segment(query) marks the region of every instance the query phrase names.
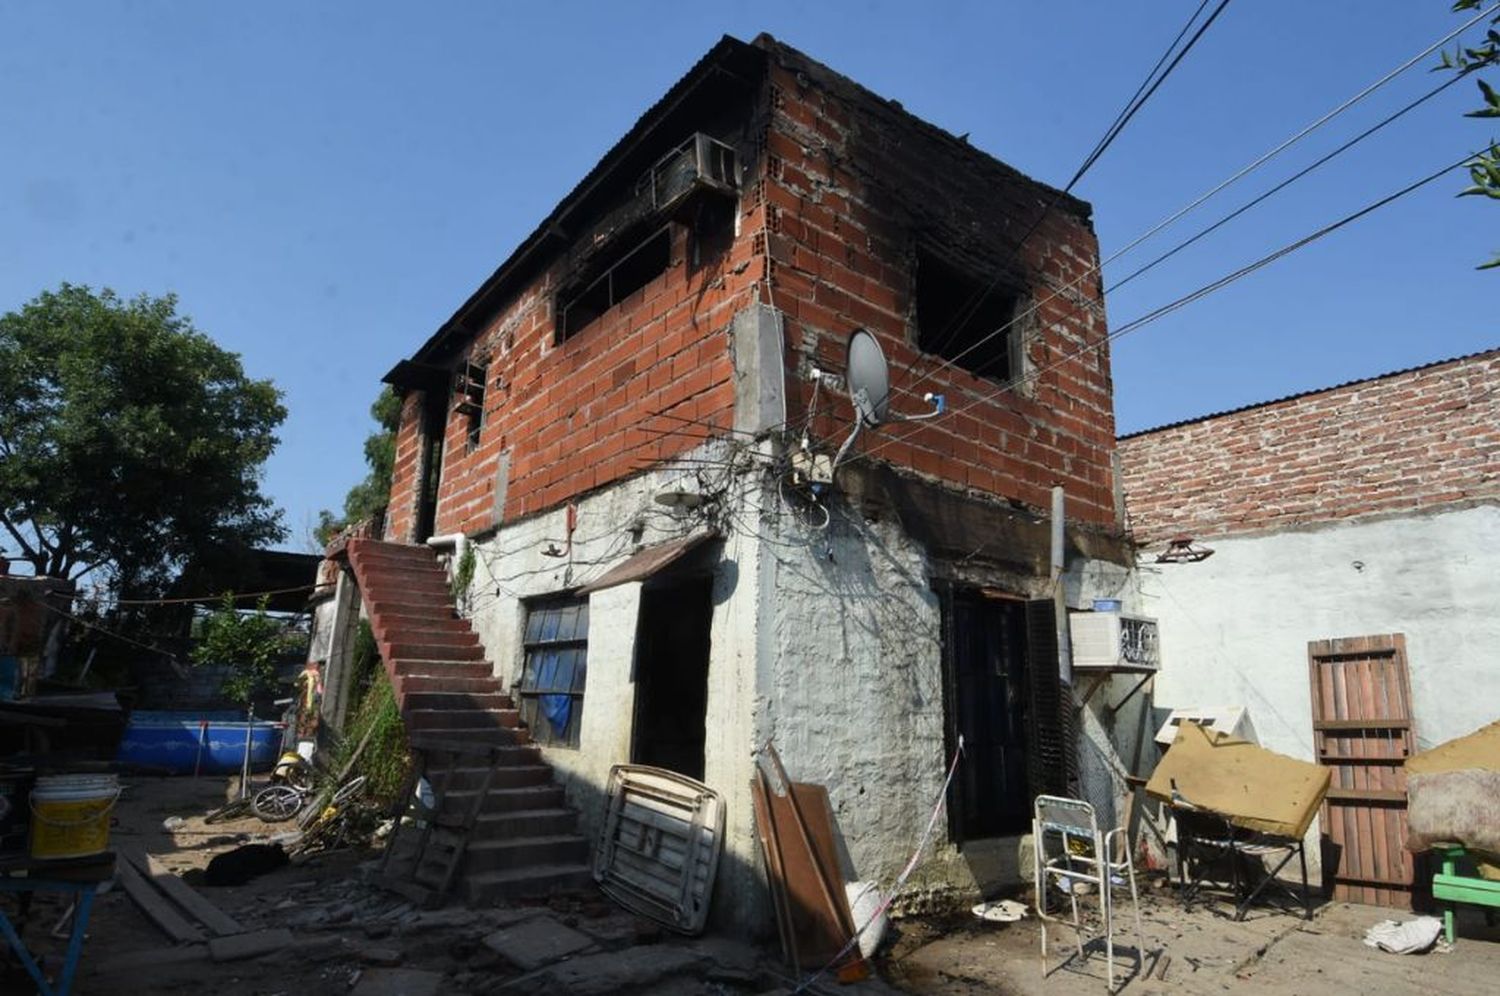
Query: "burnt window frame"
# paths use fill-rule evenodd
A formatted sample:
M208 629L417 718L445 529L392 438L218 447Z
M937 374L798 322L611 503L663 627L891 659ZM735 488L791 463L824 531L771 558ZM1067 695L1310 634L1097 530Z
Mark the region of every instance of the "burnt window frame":
M532 740L540 746L580 749L587 669L589 614L589 597L563 594L525 602L525 617L522 632L522 656L521 669L513 690L521 719L528 727ZM542 696L567 696L570 700L568 722L560 732L543 711ZM565 683L558 683L556 679L565 659L570 666ZM541 684L549 657L552 654L552 672L546 685Z
M467 418L465 429L466 451L471 453L479 446L484 422L486 389L490 363L488 357L468 361L461 364L454 373L452 396L452 411Z
M668 272L673 265L674 222L668 222L650 229L638 237L619 239L585 270L583 279L572 281L557 294L555 301L555 343L561 344L583 333L616 308L622 301ZM615 285L615 274L658 241L663 243L660 269L653 269L639 281L628 285L628 289L620 290ZM576 326L570 326L570 312L603 284L603 305L593 308L593 314ZM654 266L654 261L647 261L644 268Z
M1008 389L1024 389L1026 372L1025 346L1028 332L1025 321L1031 293L1021 280L1004 272L990 275L932 247L919 244L913 253L912 306L913 344L924 355L936 357L955 368ZM973 344L1001 327L1007 327L999 343L965 353ZM935 316L930 301L947 293L958 300ZM995 370L995 362L1003 359L1003 373ZM974 304L975 293L982 294L977 308Z

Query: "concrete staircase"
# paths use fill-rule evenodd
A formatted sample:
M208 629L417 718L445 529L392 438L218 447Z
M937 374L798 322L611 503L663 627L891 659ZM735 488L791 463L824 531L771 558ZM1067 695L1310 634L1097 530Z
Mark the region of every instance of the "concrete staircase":
M554 782L553 772L531 739L510 696L506 694L469 623L457 615L445 571L430 548L351 538L345 548L414 748L437 754L456 749L471 751L476 744L492 747L493 768L454 760L439 807L440 815L479 813L468 833L456 879L460 891L471 904L592 887L587 841L578 831L577 813L566 805L563 789ZM413 862L427 858L416 849L404 858L411 873ZM440 784L429 770L429 782Z

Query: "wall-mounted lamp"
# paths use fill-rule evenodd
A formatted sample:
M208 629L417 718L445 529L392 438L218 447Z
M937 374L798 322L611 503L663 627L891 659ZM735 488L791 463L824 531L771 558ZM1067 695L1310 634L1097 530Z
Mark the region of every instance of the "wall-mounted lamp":
M1156 563L1195 563L1206 559L1214 553L1213 549L1194 544L1192 536L1181 535L1172 538L1168 543L1167 549L1158 555L1155 560Z

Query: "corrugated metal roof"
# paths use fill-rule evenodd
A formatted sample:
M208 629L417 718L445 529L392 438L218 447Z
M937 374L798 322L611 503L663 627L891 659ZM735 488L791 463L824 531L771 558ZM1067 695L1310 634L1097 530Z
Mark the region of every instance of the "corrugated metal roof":
M624 583L644 580L678 560L689 552L718 535L715 531L709 530L678 539L648 546L634 554L607 572L597 580L581 587L576 594L588 594Z
M1117 436L1117 442L1231 415L1272 406L1318 394L1432 369L1445 365L1466 362L1485 357L1500 355L1500 347L1497 347L1388 372L1303 391L1268 400L1205 414Z

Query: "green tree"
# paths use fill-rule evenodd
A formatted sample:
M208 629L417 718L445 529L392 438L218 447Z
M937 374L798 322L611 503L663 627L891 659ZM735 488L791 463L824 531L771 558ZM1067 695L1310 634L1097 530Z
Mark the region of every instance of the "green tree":
M1500 32L1494 28L1500 24L1500 14L1491 19L1484 41L1473 47L1460 45L1452 52L1444 52L1441 67L1467 75L1500 64ZM1480 196L1500 201L1500 147L1492 140L1486 150L1477 156L1469 165L1471 185L1461 192L1461 196ZM1479 118L1500 118L1500 95L1484 78L1476 80L1483 104L1465 116ZM1452 8L1454 12L1477 10L1482 6L1481 0L1456 0ZM1500 268L1500 253L1479 269Z
M0 537L39 573L72 579L102 568L118 589L158 583L198 551L208 547L245 547L283 539L279 512L260 490L260 470L278 442L275 431L286 415L278 390L268 381L247 378L237 355L220 348L176 310L176 296L119 298L113 291L65 284L0 317Z
M395 437L401 415L401 400L391 387L385 386L370 408L371 417L380 427L364 441L364 455L368 470L365 478L350 488L345 497L342 516L335 516L329 509L320 511L316 534L317 541L325 543L346 526L365 520L386 507L389 498L395 455Z
M199 642L192 648L191 659L194 664L225 664L232 667L232 675L222 684L222 691L227 697L248 705L256 697L275 690L277 663L297 643L280 621L266 614L269 596L262 596L254 612L237 610L232 594L226 593L222 605L203 620Z

